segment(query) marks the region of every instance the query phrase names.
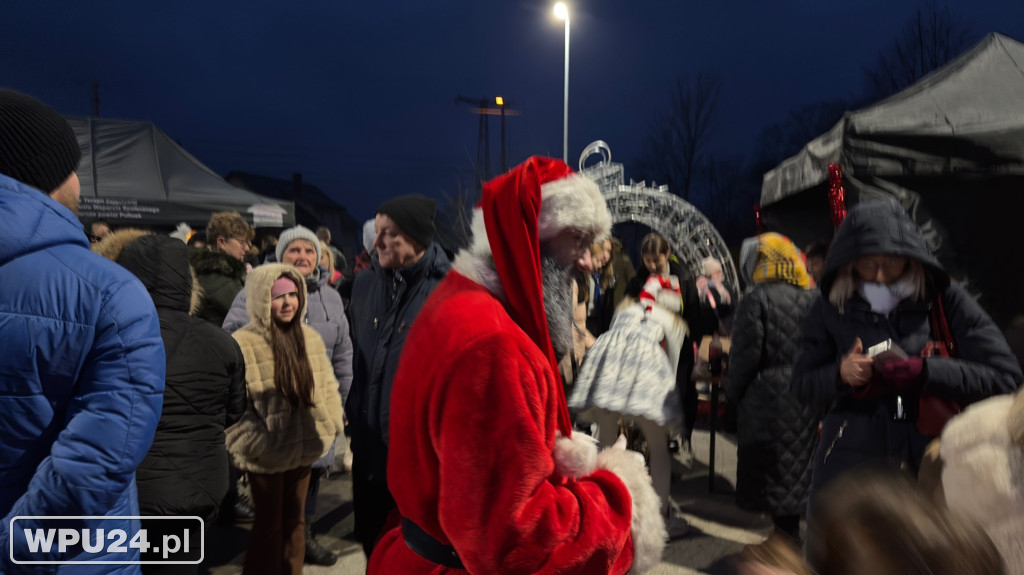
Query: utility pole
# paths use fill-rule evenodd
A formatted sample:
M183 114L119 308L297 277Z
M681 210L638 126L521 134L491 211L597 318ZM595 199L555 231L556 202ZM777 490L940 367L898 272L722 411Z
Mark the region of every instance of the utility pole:
M506 116L516 116L521 114L513 109L509 109L512 103L500 96L494 97L494 104L498 109L490 108L490 100L484 99L466 98L459 95L455 102L478 106L471 111L481 116L479 122L477 164L477 174L478 186L490 179L489 132L487 115L501 115L500 133L501 139L501 173L508 171L508 150L505 124Z
M505 173L507 169L506 136L505 128L506 106L503 97L497 96L495 100L500 109L501 115L500 135L501 141L501 173Z
M482 98L467 98L459 95L456 99L457 104L461 103L478 106L473 112L480 115L478 131L477 159L476 164L478 189L486 181L490 179L489 133L489 126L488 117L491 113L488 106L489 100Z

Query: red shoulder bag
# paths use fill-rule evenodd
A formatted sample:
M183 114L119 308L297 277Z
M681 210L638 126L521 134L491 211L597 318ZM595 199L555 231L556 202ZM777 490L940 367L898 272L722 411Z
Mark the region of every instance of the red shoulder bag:
M928 436L939 436L947 422L962 411L964 407L955 401L921 393L919 397L918 414L916 424L922 434ZM940 293L931 307L930 318L933 341L929 342L922 351L922 357L959 357L959 353L945 314Z

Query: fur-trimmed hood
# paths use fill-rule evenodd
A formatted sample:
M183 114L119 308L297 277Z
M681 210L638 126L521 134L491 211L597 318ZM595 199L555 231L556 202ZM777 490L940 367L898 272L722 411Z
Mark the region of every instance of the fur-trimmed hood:
M970 406L966 411L949 422L941 438L940 448L942 463L942 486L947 504L952 511L965 515L981 524L998 548L1009 573L1016 574L1024 573L1024 539L1021 535L1024 530L1024 392L1019 391L1014 395L999 395Z
M196 249L192 248L190 259L197 274L215 274L229 277L236 280L241 280L246 277L247 271L245 263L223 252L213 249Z
M279 278L286 275L292 279L298 288L300 296L300 306L295 318L306 318L308 294L305 281L300 272L293 266L287 264L273 263L258 267L248 275L246 289L246 308L251 320L245 329L250 329L269 336L271 325L271 288L274 282Z
M125 228L112 233L93 246L93 251L104 257L122 265L142 281L157 307L165 307L195 315L201 303L202 291L195 272L190 264L188 248L178 239L156 235L149 231L132 228ZM138 243L142 238L147 238L143 243ZM186 249L179 249L179 244Z

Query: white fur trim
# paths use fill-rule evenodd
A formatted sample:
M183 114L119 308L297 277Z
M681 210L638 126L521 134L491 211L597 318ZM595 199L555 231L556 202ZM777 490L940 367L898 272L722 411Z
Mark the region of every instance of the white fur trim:
M723 271L721 263L715 257L708 257L701 260L702 273L706 276L710 276L714 273Z
M582 432L574 432L570 438L558 435L555 442L553 453L557 472L563 476L575 479L592 473L596 467L598 452L596 439Z
M1008 417L1008 430L1012 441L1018 446L1024 448L1024 390L1020 390L1015 394L1015 398L1009 410Z
M545 241L554 237L563 230L569 228L576 228L592 232L598 238L602 238L610 233L612 221L604 199L596 183L585 176L573 174L564 178L543 184L541 188L541 207L538 225L540 241Z
M940 449L943 464L942 483L948 508L955 513L971 518L982 526L996 545L1009 569L1007 573L1022 573L1024 568L1024 541L1019 534L1024 533L1024 447L1011 442L1007 416L1012 412L1013 396L1001 395L972 405L966 411L949 422L942 435Z
M375 219L371 219L364 222L362 230L362 240L364 249L369 253L373 252L373 247L376 237Z
M653 487L652 482L642 460L637 453L612 447L601 451L597 457L597 468L608 470L618 476L624 483L632 498L631 534L634 546L634 561L630 572L639 574L648 571L660 563L662 555L667 539L667 533L661 510L661 502Z
M462 250L456 257L452 267L457 272L467 278L483 286L501 301L507 304L501 282L495 267L493 261L482 210L478 208L474 210L472 225L472 242L468 248Z

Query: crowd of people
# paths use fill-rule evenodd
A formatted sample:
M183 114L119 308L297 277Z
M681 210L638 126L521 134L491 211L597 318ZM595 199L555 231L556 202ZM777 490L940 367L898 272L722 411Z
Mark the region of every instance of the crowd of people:
M416 193L384 201L363 228L364 251L349 264L326 231L294 226L254 244L257 230L238 212L213 213L202 234L183 226L169 234L77 218L79 145L67 121L43 103L18 92L0 90L0 306L0 406L0 549L25 546L26 533L10 528L13 517L80 516L80 527L96 529L100 517L113 516L128 534L146 527L152 539L166 527L156 517L196 515L210 521L252 521L244 573L301 573L303 564L332 565L338 558L318 543L312 528L322 479L334 469L352 473L355 530L371 573L643 573L659 563L666 541L687 536L690 529L671 498L673 456L690 454L698 413L697 378L720 386L737 416L737 505L771 517L775 530L765 543L746 549L735 565L741 573L1024 573L1024 401L1021 366L994 322L934 258L917 227L895 200L854 205L831 239L800 249L784 236L768 232L746 242L738 264L747 290L731 294L720 261L709 257L690 270L668 238L654 231L641 240L636 268L612 230L612 220L597 185L558 160L534 157L487 183L473 215L471 243L452 260L435 240L434 201ZM732 344L724 368L703 376L700 349L720 350L724 338ZM110 559L74 545L47 553L51 560ZM146 573L196 573L198 565L142 565ZM139 566L92 564L93 572L138 572ZM32 571L4 553L0 573ZM638 454L622 433L638 430L646 447Z

